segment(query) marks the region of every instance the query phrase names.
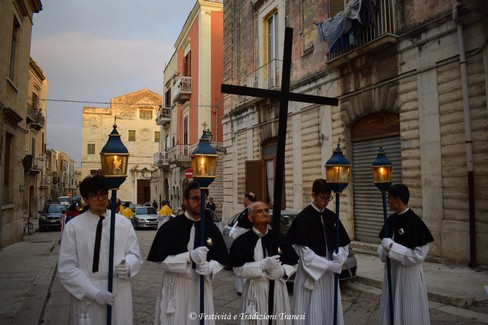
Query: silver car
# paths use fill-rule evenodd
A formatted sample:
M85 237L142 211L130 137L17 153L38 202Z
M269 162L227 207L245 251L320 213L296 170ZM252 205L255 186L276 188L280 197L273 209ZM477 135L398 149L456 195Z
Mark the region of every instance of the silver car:
M134 213L134 228L137 229L145 228L148 229L157 229L158 223L158 215L156 210L151 206L135 206Z
M349 247L349 254L342 268L342 271L339 277L341 280L345 279L349 279L355 277L357 268L357 260L351 247ZM293 211L287 210L282 210L281 213L280 226L280 230L283 234L287 233L294 219L298 213ZM223 233L224 240L227 247L229 251L231 246L234 239L229 236L230 231L233 227L237 221L237 219L241 212L239 212L232 217L229 221L227 225L224 226ZM289 282L293 282L294 275L289 281ZM272 208L270 210L271 217L273 213Z

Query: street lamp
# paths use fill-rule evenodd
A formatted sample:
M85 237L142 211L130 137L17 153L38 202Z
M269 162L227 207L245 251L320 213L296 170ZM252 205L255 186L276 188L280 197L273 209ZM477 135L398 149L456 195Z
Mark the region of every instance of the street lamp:
M127 149L120 139L120 135L117 131L116 119L112 131L107 142L100 152L102 168L102 171L109 186L112 191L111 202L110 236L109 256L108 279L108 291L112 293L113 287L113 264L115 233L115 226L116 192L120 186L125 180L127 176L127 169L129 153ZM112 317L112 307L107 304L107 324L110 325Z
M201 207L200 220L200 246L205 246L205 195L209 185L213 182L216 176L217 156L218 156L214 148L210 144L210 140L212 136L210 130L204 128L203 133L196 148L191 155L192 163L193 180L199 185L201 192L201 198L200 203ZM204 276L200 274L200 314L203 315L204 311ZM204 325L204 318L201 318L200 323Z
M386 194L391 185L392 181L392 165L390 161L387 157L385 152L381 145L377 155L377 156L373 162L372 165L373 180L376 187L381 191L382 195L383 208L384 226L384 231L385 237L389 237L389 233L387 219ZM393 299L391 275L391 266L389 257L386 258L387 270L388 291L389 297L389 304L390 320L390 324L394 324L394 312Z
M351 164L344 156L339 144L338 144L332 155L325 165L326 171L326 181L330 184L332 189L336 194L336 223L335 253L338 254L339 242L339 216L340 198L340 194L348 185L350 181ZM335 273L334 300L334 324L337 324L338 298L339 275Z

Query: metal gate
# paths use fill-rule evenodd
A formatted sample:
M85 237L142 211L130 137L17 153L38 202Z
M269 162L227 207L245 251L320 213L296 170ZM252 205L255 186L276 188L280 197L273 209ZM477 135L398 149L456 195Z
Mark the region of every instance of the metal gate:
M381 144L393 166L393 184L401 182L401 144L399 135L386 138L353 142L353 186L354 208L354 224L355 240L373 243L379 243L378 235L383 224L383 210L381 192L374 186L371 167ZM387 211L388 215L392 212Z

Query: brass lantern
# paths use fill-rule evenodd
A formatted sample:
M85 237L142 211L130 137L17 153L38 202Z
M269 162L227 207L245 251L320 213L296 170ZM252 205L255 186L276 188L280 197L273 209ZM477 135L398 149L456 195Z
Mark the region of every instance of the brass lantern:
M102 171L111 188L116 189L124 182L127 176L127 172L129 153L127 149L120 139L120 135L117 131L117 125L114 123L112 132L109 134L109 138L107 142L100 152L101 157Z

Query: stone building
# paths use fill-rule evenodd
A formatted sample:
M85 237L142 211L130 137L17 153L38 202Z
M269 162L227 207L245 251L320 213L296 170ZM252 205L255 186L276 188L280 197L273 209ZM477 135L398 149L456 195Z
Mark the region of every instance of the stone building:
M151 176L154 170L153 165L153 156L158 150L160 138L160 128L154 123L162 100L160 95L148 89L144 89L117 97L111 99L109 108L93 107L83 107L82 118L82 147L81 178L95 174L101 167L100 151L106 143L115 123L122 141L129 151L128 176L118 191L117 197L124 201L130 201L134 203L141 204L152 201L156 196L155 192L151 190Z
M483 248L488 244L487 167L488 153L487 78L488 68L487 27L486 23L487 7L484 1L412 1L393 2L386 0L369 1L317 0L289 1L278 0L224 1L224 83L279 90L285 26L293 28L291 86L292 92L339 98L339 106L333 107L290 102L289 107L285 157L284 208L299 211L311 202L311 183L317 178L325 178L324 165L338 143L353 167L352 182L341 195L340 216L352 239L364 243L379 244L377 236L383 221L381 195L372 182L371 165L381 144L393 164L394 182L404 182L411 190L410 207L424 219L436 238L430 249L430 255L472 265L488 264L488 253ZM230 216L241 209L243 192L247 190L255 191L260 199L272 203L279 103L272 100L230 95L224 98L224 146L227 152L224 158L224 192L223 215Z
M42 10L41 0L13 0L13 1L0 1L0 11L1 15L0 24L0 73L1 77L0 82L0 198L1 202L0 217L0 249L21 240L23 235L23 226L31 210L29 204L29 195L25 187L26 177L23 162L33 161L28 158L24 160L27 155L31 153L31 145L26 146L27 136L30 132L28 116L28 99L30 95L28 91L31 37L34 14ZM29 179L29 189L31 184Z
M160 199L169 200L172 207L179 207L183 201L183 190L189 179L185 177L185 173L191 166L191 155L197 144L205 128L212 132L212 144L222 157L222 127L221 118L223 110L222 95L220 91L223 75L223 6L222 1L216 1L198 0L189 15L175 43L175 50L170 61L164 69L164 100L156 121L161 127L161 139L159 150L154 157L154 165L158 170L154 173L157 186L160 190ZM217 211L220 215L222 203L222 158L219 156L216 180L209 187L210 196L214 196L217 206Z

